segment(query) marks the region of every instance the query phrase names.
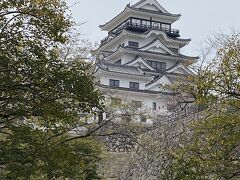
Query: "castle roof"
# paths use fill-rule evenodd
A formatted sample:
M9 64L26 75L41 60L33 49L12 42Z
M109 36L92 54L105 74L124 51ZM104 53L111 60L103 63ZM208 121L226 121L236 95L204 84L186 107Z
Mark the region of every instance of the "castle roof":
M97 84L98 87L112 90L118 90L126 92L127 90L127 92L140 93L155 95L168 95L173 96L177 94L180 94L178 93L171 92L157 91L149 90L145 89L147 90L139 89L134 89L122 87L111 87L107 85L99 84Z
M164 72L163 74L159 74L161 75L155 77L152 81L148 82L145 86L147 89L151 89L157 86L160 87L158 86L164 85L162 86L169 85L165 88L168 88L170 90L172 85L183 84L187 84L192 83L188 80L188 76L187 75L172 73Z
M153 75L149 75L145 74L143 70L138 67L125 65L114 64L112 63L108 63L102 60L97 63L97 67L104 71L106 71L116 73L126 74L138 76L153 77Z
M169 12L158 3L158 1L154 0L141 0L139 1L131 6L131 7L136 8L145 9L143 8L147 9L148 8L149 10L149 6L153 6L151 8L151 10L156 11L158 11L166 14L170 14Z
M138 33L140 32L131 31L126 29L122 29L124 30L118 35L112 36L114 35L110 34L103 40L103 42L98 49L94 50L93 53L95 53L101 49L102 49L109 46L113 43L122 38L125 36L129 36L143 38L147 38L151 35L154 34L158 36L162 36L167 42L179 44L180 49L181 48L188 44L192 40L190 39L174 38L169 36L162 30L154 29L150 29L143 33Z
M161 71L153 69L144 69L140 67L127 65L131 62L124 64L125 65L119 64L109 63L103 60L99 61L98 62L96 65L101 70L110 72L126 74L139 76L152 77L158 77L164 75L171 76L170 78L175 82L174 78L180 76L178 77L183 77L185 78L190 75L192 75L192 73L176 73L173 71L169 71L181 65L183 64L181 63L177 63L171 67L164 71ZM152 80L155 81L155 78ZM188 72L187 70L185 71ZM185 68L187 69L187 67Z
M144 17L150 17L158 19L162 19L163 22L172 23L176 21L180 18L181 15L179 14L175 14L165 13L160 11L156 11L144 9L137 8L133 6L127 5L125 9L111 20L102 25L98 26L103 30L110 31L120 24L122 22L130 17L135 15L135 16L139 17L143 16Z
M126 53L139 55L154 56L163 57L174 60L175 61L184 61L189 60L194 62L198 60L200 58L198 57L193 57L180 54L176 54L172 55L167 53L154 52L146 50L141 50L141 48L135 48L123 46L119 46L117 50L107 57L105 58L107 59L111 58L119 53Z

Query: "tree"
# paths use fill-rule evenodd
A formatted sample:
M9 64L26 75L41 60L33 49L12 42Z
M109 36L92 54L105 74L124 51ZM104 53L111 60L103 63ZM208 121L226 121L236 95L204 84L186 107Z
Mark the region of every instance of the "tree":
M90 73L90 65L78 60L68 62L61 60L59 52L59 45L65 43L69 37L65 34L73 24L70 17L67 14L68 8L63 0L2 0L0 3L0 170L2 179L35 179L39 177L43 179L63 178L67 177L81 179L98 179L96 169L96 165L99 160L100 149L98 144L89 139L84 139L80 138L73 140L69 136L69 131L77 127L84 125L84 121L79 118L79 113L91 113L93 108L102 109L100 93L94 88L93 81L93 77Z
M171 152L173 160L171 165L166 173L166 179L231 179L235 179L239 178L240 172L239 148L240 126L240 121L239 114L232 114L228 113L228 114L210 117L205 120L199 122L195 124L192 128L193 133L190 138L184 137L181 141L181 146Z
M69 29L68 34L71 38L68 39L66 43L62 45L59 49L60 58L64 61L70 61L74 60L79 59L85 60L91 63L94 61L94 57L90 54L92 50L97 48L99 44L95 43L91 43L88 39L85 39L83 34L80 32L82 24L78 25L75 25Z
M214 42L213 46L218 48L217 53L213 61L204 68L201 69L201 80L195 82L197 83L195 87L201 87L202 91L198 91L197 101L203 103L207 103L208 107L207 117L198 121L189 127L190 129L181 139L177 148L173 149L170 153L170 158L172 161L165 173L165 179L239 179L240 175L240 150L239 152L240 144L240 88L239 84L240 80L240 42L239 33L235 33L229 36L221 35L217 36L217 40L210 42Z

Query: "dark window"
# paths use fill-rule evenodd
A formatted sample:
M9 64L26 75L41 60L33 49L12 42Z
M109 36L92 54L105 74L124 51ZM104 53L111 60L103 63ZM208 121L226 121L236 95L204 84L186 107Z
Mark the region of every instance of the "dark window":
M157 62L153 61L151 61L151 65L152 67L157 68Z
M106 112L106 119L109 119L111 117L111 113L110 112Z
M132 101L133 107L137 108L141 108L142 106L142 102L140 101Z
M119 87L119 80L115 80L111 79L109 81L109 85L115 87Z
M139 83L135 82L130 82L129 85L130 89L139 89Z
M103 112L100 112L98 115L98 117L99 123L103 121Z
M140 118L141 122L146 123L146 117L145 116L141 116Z
M156 65L156 69L163 69L162 66L162 64L161 63L157 63Z
M98 119L97 118L97 114L95 112L94 114L94 120Z
M166 62L162 62L152 61L148 60L147 63L154 68L158 70L166 70Z
M153 110L156 110L156 102L153 102Z
M138 48L139 47L139 43L138 42L128 41L128 45L131 47L135 47Z
M121 66L121 59L117 61L116 60L115 64L120 64Z
M161 68L159 69L166 70L166 63L164 62L160 62L160 66Z

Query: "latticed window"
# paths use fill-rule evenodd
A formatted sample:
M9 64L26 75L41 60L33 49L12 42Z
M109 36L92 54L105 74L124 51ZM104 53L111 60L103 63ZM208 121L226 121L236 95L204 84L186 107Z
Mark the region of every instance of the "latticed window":
M110 79L109 81L109 85L113 87L119 87L120 81L118 80Z
M157 102L153 102L153 110L156 110L157 107L155 106L157 106L156 103Z
M132 89L139 89L139 83L135 82L130 82L129 84L129 88Z
M166 62L160 62L148 60L147 63L154 68L158 70L166 70Z
M128 45L129 47L133 47L138 48L139 47L139 43L137 42L132 41L128 41Z

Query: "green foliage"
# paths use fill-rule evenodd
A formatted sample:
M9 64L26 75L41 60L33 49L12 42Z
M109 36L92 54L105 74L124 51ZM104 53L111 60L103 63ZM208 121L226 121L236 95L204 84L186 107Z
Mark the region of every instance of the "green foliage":
M93 108L101 109L101 94L94 88L93 81L93 76L89 73L91 66L79 60L66 62L62 60L58 50L60 44L65 43L68 39L66 33L73 24L70 18L67 14L68 8L63 0L2 0L0 3L0 171L2 175L2 179L35 179L40 178L45 179L73 177L79 179L97 179L96 165L99 160L98 156L100 152L99 147L96 143L91 140L82 140L68 141L69 137L69 131L74 128L85 124L78 116L79 113L91 113Z
M96 174L97 166L96 166L99 161L100 147L101 146L91 139L84 139L77 142L71 142L67 144L61 144L60 142L70 137L62 136L51 141L46 141L47 138L53 134L44 132L38 129L33 129L28 126L24 125L20 125L20 126L12 128L12 135L7 137L7 140L2 143L2 147L0 153L0 161L6 165L6 170L2 176L2 178L7 179L29 179L30 177L45 177L46 179L50 179L64 177L82 179L99 179Z
M181 147L171 153L173 160L172 164L168 170L166 179L219 179L223 178L226 179L230 179L238 175L239 175L240 163L239 154L240 118L239 114L224 114L217 116L211 117L201 122L196 123L193 129L193 134L190 138L186 139L182 139L181 143Z
M195 123L190 129L191 131L185 134L179 143L179 147L170 152L170 158L172 161L166 171L164 179L235 179L239 179L240 175L240 121L240 88L239 84L240 66L240 41L239 34L234 34L230 36L219 36L220 42L216 41L218 49L217 54L213 61L208 65L198 71L199 73L196 79L194 88L197 89L196 96L197 102L201 102L210 107L206 118Z

